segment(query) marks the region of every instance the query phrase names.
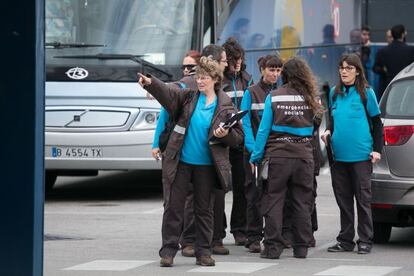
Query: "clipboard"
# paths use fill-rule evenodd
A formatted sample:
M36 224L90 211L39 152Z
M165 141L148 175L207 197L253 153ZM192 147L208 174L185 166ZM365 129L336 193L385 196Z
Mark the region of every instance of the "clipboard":
M226 129L228 129L232 127L245 116L248 112L248 110L244 110L246 111L240 111L235 114L225 121L221 126Z
M332 141L331 136L330 134L326 136L326 146L328 161L330 167L334 165L335 161L334 154L332 146Z

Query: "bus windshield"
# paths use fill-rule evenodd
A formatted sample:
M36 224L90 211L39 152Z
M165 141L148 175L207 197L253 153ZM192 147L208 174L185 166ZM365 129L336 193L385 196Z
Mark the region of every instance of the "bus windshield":
M159 0L155 1L149 0L46 0L46 16L45 20L46 28L46 45L59 45L52 50L54 54L64 55L73 54L123 54L138 55L149 62L159 65L176 65L181 63L182 58L187 50L191 48L194 37L193 30L196 0ZM65 47L65 45L94 45L93 47ZM48 63L58 63L62 61L48 58Z

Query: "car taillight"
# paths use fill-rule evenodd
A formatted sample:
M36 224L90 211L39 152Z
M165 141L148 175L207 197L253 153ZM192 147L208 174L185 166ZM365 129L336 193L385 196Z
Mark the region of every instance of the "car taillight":
M384 127L384 139L385 145L390 146L396 146L405 144L411 137L413 135L414 131L414 126L411 126L403 125L401 126L388 126Z

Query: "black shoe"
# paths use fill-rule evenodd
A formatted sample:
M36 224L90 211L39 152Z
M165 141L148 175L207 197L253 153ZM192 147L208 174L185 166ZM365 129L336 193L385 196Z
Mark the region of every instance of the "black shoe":
M282 254L283 249L274 249L270 250L264 246L260 253L260 258L273 259L279 259L281 254Z
M307 257L308 249L307 247L294 247L293 250L293 254L295 258L305 258Z
M234 234L235 245L238 246L243 246L245 245L247 240L246 236L242 235L244 234L240 234L236 233L238 234Z
M358 247L358 254L369 254L371 252L372 246L367 244L359 244Z
M254 241L256 242L251 243L248 248L249 248L249 252L252 253L260 253L261 251L261 246L259 241Z
M352 248L348 248L343 245L343 244L338 242L336 245L332 246L327 249L328 252L349 252L353 251L353 246Z

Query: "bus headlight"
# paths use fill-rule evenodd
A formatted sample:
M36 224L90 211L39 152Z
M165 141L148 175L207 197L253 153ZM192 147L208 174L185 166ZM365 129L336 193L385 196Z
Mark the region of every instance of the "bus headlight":
M156 126L158 121L159 114L160 112L156 110L149 110L141 109L141 110L137 118L134 123L130 129L130 130L134 131L139 130L148 130L155 129Z

